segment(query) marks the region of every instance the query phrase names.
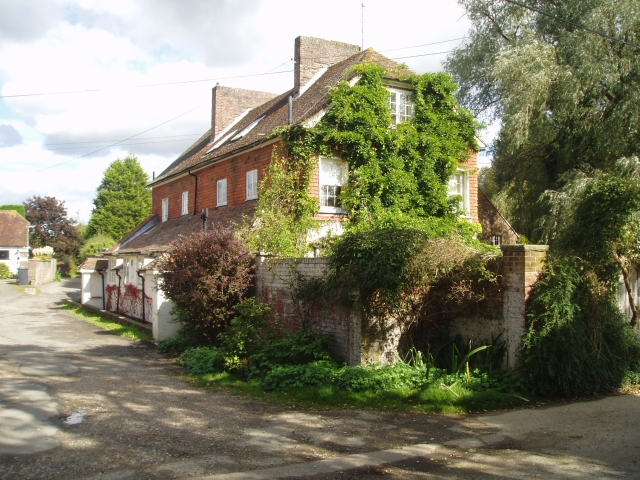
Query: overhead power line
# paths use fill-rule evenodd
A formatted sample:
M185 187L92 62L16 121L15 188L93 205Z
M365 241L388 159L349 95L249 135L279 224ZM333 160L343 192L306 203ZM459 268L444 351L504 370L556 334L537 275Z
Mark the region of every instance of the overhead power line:
M544 11L535 7L530 6L518 2L513 0L503 0L509 3L516 5L557 20L571 25L617 42L623 44L633 47L640 50L640 46L612 36L599 31L597 31L586 26L566 19L558 16L549 12Z
M27 97L38 96L59 95L81 93L92 93L106 91L112 91L126 89L131 89L155 87L173 85L196 83L209 82L223 80L243 78L289 73L294 70L284 70L282 71L270 72L224 77L205 79L170 82L132 86L113 87L105 88L92 89L76 90L56 92L35 93L8 95L0 95L0 98L8 98Z
M112 91L128 89L149 88L155 87L207 82L264 76L294 72L291 70L271 71L283 66L292 61L291 59L286 61L269 71L255 74L251 74L203 79L168 82L127 86L100 88L72 90L66 91L28 93L8 95L0 95L0 98L15 98L39 96L62 95L84 93L94 93L106 91ZM467 37L460 37L447 40L391 49L381 50L380 53L430 46L461 40ZM419 55L400 57L390 59L401 59L442 54L451 52L451 50L446 52L438 52ZM319 59L328 59L332 57L316 57Z
M183 113L143 131L124 139L98 149L83 155L61 162L57 164L46 167L36 171L38 172L54 168L73 161L78 160L107 149L125 142L141 135L157 128L186 115L198 109L203 107L205 105L210 105L209 101L207 104L204 104Z

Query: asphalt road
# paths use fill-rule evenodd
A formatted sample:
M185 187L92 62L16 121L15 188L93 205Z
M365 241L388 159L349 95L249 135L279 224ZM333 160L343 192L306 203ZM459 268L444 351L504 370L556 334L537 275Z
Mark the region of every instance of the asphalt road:
M60 301L66 296L77 296L78 280L46 285L35 296L0 282L0 479L110 479L171 478L250 479L291 478L327 479L366 478L430 479L583 478L640 478L640 396L629 395L492 414L475 417L354 411L300 411L223 393L213 393L187 385L177 365L155 352L154 345L131 342L105 332L60 310Z

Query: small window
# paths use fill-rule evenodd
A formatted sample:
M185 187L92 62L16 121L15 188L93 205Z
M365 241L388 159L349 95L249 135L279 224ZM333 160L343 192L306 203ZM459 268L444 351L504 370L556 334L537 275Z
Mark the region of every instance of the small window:
M460 210L465 213L462 215L468 216L470 210L469 197L468 172L465 170L459 170L449 179L448 189L449 197L457 196L461 197L459 205Z
M9 260L9 256L10 252L7 250L0 250L0 260Z
M494 246L501 246L502 244L502 236L500 235L492 235L490 238L490 244Z
M258 170L251 170L246 173L246 200L252 200L258 198Z
M413 101L411 98L411 92L407 91L393 89L389 89L390 96L388 102L394 124L397 124L411 119L414 115L414 111L415 109Z
M217 205L218 207L227 205L227 179L217 180Z
M162 222L164 222L168 220L169 209L168 208L168 203L169 199L168 198L164 198L163 200L162 198Z
M346 184L348 173L348 164L340 159L331 159L320 156L319 174L320 186L320 213L346 213L341 207L339 197L342 187Z
M189 213L188 196L188 191L184 191L186 192L182 192L182 215L185 215Z

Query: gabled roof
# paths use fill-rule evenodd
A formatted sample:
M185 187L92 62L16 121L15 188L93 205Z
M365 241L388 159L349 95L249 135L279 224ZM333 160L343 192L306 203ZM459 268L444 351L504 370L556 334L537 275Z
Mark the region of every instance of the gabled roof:
M78 270L86 270L105 271L108 267L108 260L102 258L94 257L90 257L78 267Z
M29 222L24 218L15 210L0 210L0 247L24 247L28 246L28 232Z
M288 97L295 93L292 89L254 109L229 128L226 136L210 142L210 131L204 135L149 184L152 186L184 173L191 169L202 167L256 146L270 142L270 136L274 129L288 124ZM328 67L324 73L298 97L293 99L293 125L303 125L323 111L329 104L329 92L343 80L349 80L353 75L351 71L353 66L363 63L373 63L381 66L389 71L389 78L399 80L412 74L412 71L387 58L370 48ZM239 138L233 138L246 129L246 134ZM248 129L254 123L253 127Z

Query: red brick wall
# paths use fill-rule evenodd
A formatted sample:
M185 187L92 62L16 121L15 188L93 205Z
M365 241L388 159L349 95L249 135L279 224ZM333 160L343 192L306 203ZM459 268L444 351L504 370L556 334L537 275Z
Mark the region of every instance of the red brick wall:
M257 169L259 182L263 181L265 168L270 162L273 145L269 145L262 148L224 160L220 162L193 173L198 176L197 212L209 207L210 215L217 207L217 181L226 178L227 182L227 205L241 204L246 202L246 172ZM178 218L181 214L182 191L189 191L189 214L194 213L195 189L195 178L186 175L152 189L153 202L153 213L161 219L162 209L162 198L169 198L169 219Z

